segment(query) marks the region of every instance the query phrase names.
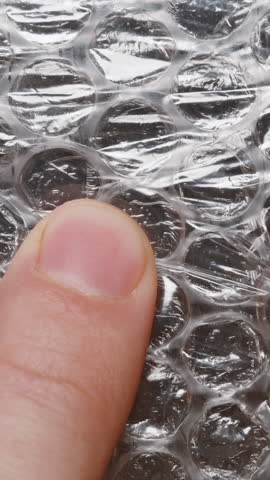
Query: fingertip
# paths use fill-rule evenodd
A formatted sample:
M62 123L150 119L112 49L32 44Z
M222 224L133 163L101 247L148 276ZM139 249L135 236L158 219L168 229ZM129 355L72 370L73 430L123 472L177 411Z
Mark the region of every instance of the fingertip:
M144 233L135 222L115 207L88 200L72 202L57 209L47 217L31 232L13 261L0 290L1 303L0 322L0 387L5 388L8 406L0 396L0 418L7 418L6 424L18 425L8 438L17 446L11 459L1 459L0 476L5 478L5 461L13 462L14 478L18 476L24 480L45 479L57 480L79 478L78 464L91 478L102 478L108 460L129 413L136 393L152 326L156 295L156 272L153 251ZM36 439L35 447L38 469L33 471L32 452L29 442L30 437ZM11 375L3 363L16 369L15 381L6 380ZM0 432L0 450L5 443L6 433L4 427ZM87 443L76 442L70 433L75 431L79 438L87 438ZM29 420L33 407L35 411L35 421L33 426ZM18 456L25 459L23 468L16 460ZM63 456L69 460L67 465L59 464ZM11 384L16 386L16 395L9 390ZM12 422L7 420L12 415ZM61 419L59 431L59 414ZM62 457L57 454L61 450Z

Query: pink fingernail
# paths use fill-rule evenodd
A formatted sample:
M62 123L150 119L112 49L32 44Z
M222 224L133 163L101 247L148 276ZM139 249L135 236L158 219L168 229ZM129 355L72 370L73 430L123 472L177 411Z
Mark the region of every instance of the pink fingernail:
M128 296L137 285L144 271L146 258L144 239L136 224L119 211L109 206L87 201L63 207L53 214L49 220L45 230L41 247L39 263L39 269L55 281L71 288L77 289L87 295L104 296Z

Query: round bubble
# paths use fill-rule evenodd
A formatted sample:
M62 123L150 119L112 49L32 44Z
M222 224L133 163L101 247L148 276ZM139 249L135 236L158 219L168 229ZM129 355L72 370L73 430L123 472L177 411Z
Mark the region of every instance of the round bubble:
M55 59L45 59L36 61L25 67L19 75L9 95L9 100L14 112L23 125L37 134L53 136L66 134L79 128L80 124L85 121L94 108L95 98L95 93L94 88L90 80L74 66L67 61Z
M6 0L7 5L6 10L9 20L13 22L17 28L28 41L37 43L42 45L51 46L71 41L78 35L90 16L92 11L92 0L35 0Z
M260 467L260 461L269 451L269 436L263 428L252 421L242 410L237 404L229 403L213 407L209 410L201 421L192 441L192 449L195 460L206 476L214 480L241 480L245 478L251 478L251 475Z
M224 37L229 35L243 23L249 13L253 0L169 0L169 12L180 27L189 34L201 39L216 38Z
M151 104L137 99L120 103L110 108L104 115L99 124L96 135L96 146L101 156L112 169L117 173L123 176L135 176L157 171L164 163L170 159L172 154L178 143L177 138L176 130L171 119L163 112Z
M196 55L188 61L178 73L176 78L175 91L172 95L173 102L182 114L191 122L201 128L208 130L216 130L221 128L228 127L240 122L248 112L255 98L255 92L249 89L247 81L247 75L242 71L240 67L232 63L224 55Z
M46 149L33 155L28 161L21 172L20 179L20 183L29 201L36 210L49 211L66 202L85 197L90 198L95 198L99 189L100 181L98 173L92 166L85 156L75 151L64 148L56 148L52 149Z
M147 189L130 189L122 193L117 194L112 198L111 203L124 211L138 222L147 235L157 257L163 258L173 253L184 236L184 223L180 216L164 198L158 194Z
M129 10L113 13L108 16L97 26L96 39L94 46L89 49L90 56L99 70L107 80L121 84L138 85L156 80L169 66L173 58L175 46L174 42L167 28L161 23L151 18L145 12Z
M193 330L184 347L184 357L192 372L197 381L206 386L218 390L234 390L253 382L261 372L263 368L265 360L265 353L262 347L261 339L258 335L248 324L235 314L236 318L228 319L221 317L198 326Z

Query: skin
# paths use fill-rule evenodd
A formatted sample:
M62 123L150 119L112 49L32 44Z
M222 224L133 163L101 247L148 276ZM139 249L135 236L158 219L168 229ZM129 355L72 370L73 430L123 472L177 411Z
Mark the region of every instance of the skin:
M12 262L0 286L0 478L7 480L85 480L102 479L111 455L131 409L140 377L151 329L156 298L156 273L153 253L145 235L135 222L114 207L88 200L82 200L61 206L39 223L28 236Z

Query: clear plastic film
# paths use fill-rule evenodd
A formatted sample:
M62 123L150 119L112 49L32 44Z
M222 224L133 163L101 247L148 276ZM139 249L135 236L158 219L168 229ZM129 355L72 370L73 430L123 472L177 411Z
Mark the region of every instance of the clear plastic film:
M113 457L107 476L111 480L268 480L270 475L270 182L270 9L268 0L77 0L1 0L0 10L0 268L3 275L24 237L45 214L66 201L78 198L93 198L114 204L133 216L147 233L155 252L159 276L157 311L141 384L135 405Z

